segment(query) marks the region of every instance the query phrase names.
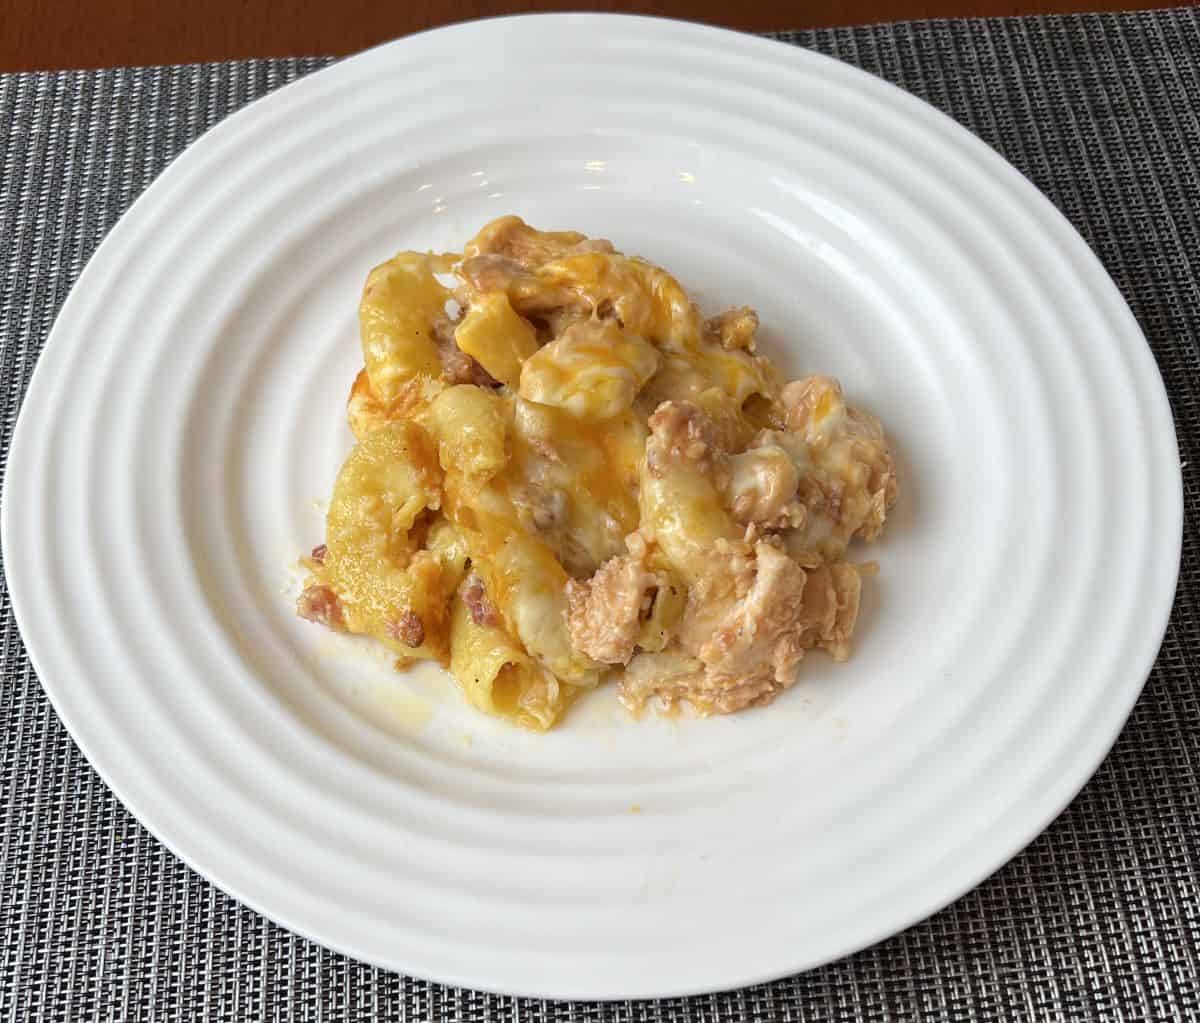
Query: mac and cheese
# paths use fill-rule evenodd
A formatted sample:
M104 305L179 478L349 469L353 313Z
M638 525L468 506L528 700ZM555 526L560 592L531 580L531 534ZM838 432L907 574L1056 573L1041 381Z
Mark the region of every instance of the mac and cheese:
M490 222L458 255L403 252L369 273L359 309L364 367L352 386L347 413L357 442L336 480L323 544L314 550L298 613L333 628L372 637L397 652L399 666L430 658L449 668L474 707L536 729L550 728L579 693L611 680L628 707L687 701L702 713L725 713L768 702L793 683L800 659L811 648L845 659L857 614L863 569L847 558L852 540L876 540L896 495L895 467L878 421L846 404L837 381L815 376L785 384L756 346L757 315L742 307L706 320L668 272L575 232L539 232L513 216Z

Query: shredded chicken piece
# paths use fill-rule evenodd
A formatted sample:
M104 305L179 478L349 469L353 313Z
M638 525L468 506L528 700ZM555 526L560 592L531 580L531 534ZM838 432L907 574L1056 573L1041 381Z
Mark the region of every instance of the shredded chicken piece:
M755 335L759 325L758 315L751 307L744 307L730 309L705 321L705 334L727 351L739 349L754 352L756 348Z
M648 420L651 436L646 446L647 468L651 475L661 477L671 463L690 462L701 474L715 474L724 465L725 453L719 444L715 428L711 419L702 409L689 401L668 401L662 403Z
M805 508L796 499L800 478L792 455L773 441L769 431L765 431L749 450L731 456L725 448L719 427L706 412L693 403L685 401L663 402L647 422L652 432L646 446L647 470L660 479L671 465L687 465L710 479L739 525L756 524L767 531L793 528L805 522Z
M638 713L652 697L668 707L687 701L702 715L734 713L749 707L769 704L782 689L768 678L757 676L735 684L726 679L710 676L699 661L675 650L659 653L639 653L631 660L619 685L619 698L633 712Z
M681 652L664 655L638 654L631 662L622 684L622 700L636 708L652 695L670 702L686 700L702 713L728 713L769 702L795 682L798 664L808 649L823 648L837 660L845 660L858 609L862 582L855 566L841 562L806 572L771 543L760 542L753 546L723 541L714 553L715 570L691 591L679 637Z
M760 542L750 551L744 550L745 545L721 542L714 554L720 566L691 591L680 634L681 647L705 664L708 674L740 685L763 673L781 685L790 684L803 653L800 623L804 607L805 571L774 546Z
M336 631L345 631L345 620L340 600L330 587L322 584L308 585L297 598L297 613L299 617L328 627Z
M800 478L793 460L784 448L766 441L729 459L729 472L725 480L724 498L734 518L741 524L759 524L768 529L780 529L796 526L803 522L806 509L795 500Z
M861 578L864 573L860 567L846 562L834 562L808 571L804 597L804 642L806 646L823 649L837 661L847 660L850 650L850 639L858 615L861 593Z
M798 458L802 467L798 499L807 509L806 523L788 541L790 554L810 567L842 557L849 542L857 538L870 542L877 538L896 496L895 464L879 422L873 416L845 404L838 381L825 377L811 377L789 383L782 391L782 403L787 413L787 432L772 436Z
M319 565L324 563L327 557L328 551L326 544L320 544L312 549L311 554L311 559Z
M655 573L647 571L640 559L628 556L617 556L606 562L586 581L571 580L567 581L568 629L573 647L600 662L611 664L623 664L629 661L637 641L642 615L647 612L655 590L662 582Z

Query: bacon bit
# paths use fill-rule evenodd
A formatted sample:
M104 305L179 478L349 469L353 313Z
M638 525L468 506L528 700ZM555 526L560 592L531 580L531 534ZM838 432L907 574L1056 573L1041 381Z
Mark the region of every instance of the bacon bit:
M425 638L425 631L423 623L419 615L411 609L404 609L394 622L389 623L388 632L395 639L412 648L420 647L423 643Z
M467 606L473 623L482 626L494 626L499 624L497 612L487 597L484 585L478 575L473 573L467 578L462 596L463 602Z
M297 600L297 614L302 618L328 627L336 631L345 631L345 624L342 606L338 597L330 587L318 584L304 588Z
M319 564L324 564L328 553L327 544L322 544L313 548L311 554L312 560Z

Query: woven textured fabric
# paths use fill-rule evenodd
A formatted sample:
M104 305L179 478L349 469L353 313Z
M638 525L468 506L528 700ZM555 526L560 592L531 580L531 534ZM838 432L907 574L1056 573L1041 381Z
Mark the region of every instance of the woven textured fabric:
M1147 333L1171 394L1184 462L1186 517L1182 574L1174 616L1147 688L1110 756L1071 807L1020 856L973 892L929 920L867 951L804 975L742 991L702 998L604 1005L526 1001L442 987L359 964L286 932L214 889L169 853L123 809L82 757L45 699L15 629L6 588L0 600L0 1021L365 1020L578 1021L957 1019L1175 1019L1200 1015L1200 561L1195 529L1200 508L1200 292L1196 264L1200 259L1200 14L1181 10L1127 15L920 23L784 35L786 41L830 53L893 81L947 111L1006 156L1062 208L1103 260ZM231 110L327 62L311 58L166 68L0 76L0 450L6 451L28 377L58 309L89 255L123 211L177 153Z

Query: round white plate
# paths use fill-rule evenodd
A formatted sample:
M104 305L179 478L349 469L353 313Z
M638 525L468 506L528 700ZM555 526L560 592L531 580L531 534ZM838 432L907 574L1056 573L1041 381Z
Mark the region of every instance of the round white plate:
M603 16L554 16L466 24L389 44L302 80L230 117L171 165L108 236L64 306L26 396L9 463L2 521L9 586L41 682L79 745L120 798L171 849L229 893L292 929L364 960L453 984L546 996L649 997L739 986L811 967L879 940L937 910L1002 865L1052 820L1099 765L1136 699L1161 641L1176 581L1181 537L1181 483L1171 417L1156 365L1132 316L1083 240L1028 182L979 141L925 104L859 71L799 49L687 24ZM333 636L293 617L297 556L322 539L322 499L350 442L342 410L359 359L355 307L365 271L400 248L455 249L489 218L512 211L541 226L600 234L675 271L708 309L748 302L761 312L765 349L789 371L838 374L852 400L882 417L898 453L902 494L868 587L855 656L842 666L812 655L798 685L769 708L722 719L627 719L611 689L596 692L551 735L530 735L477 715L438 669L397 676L368 643Z

